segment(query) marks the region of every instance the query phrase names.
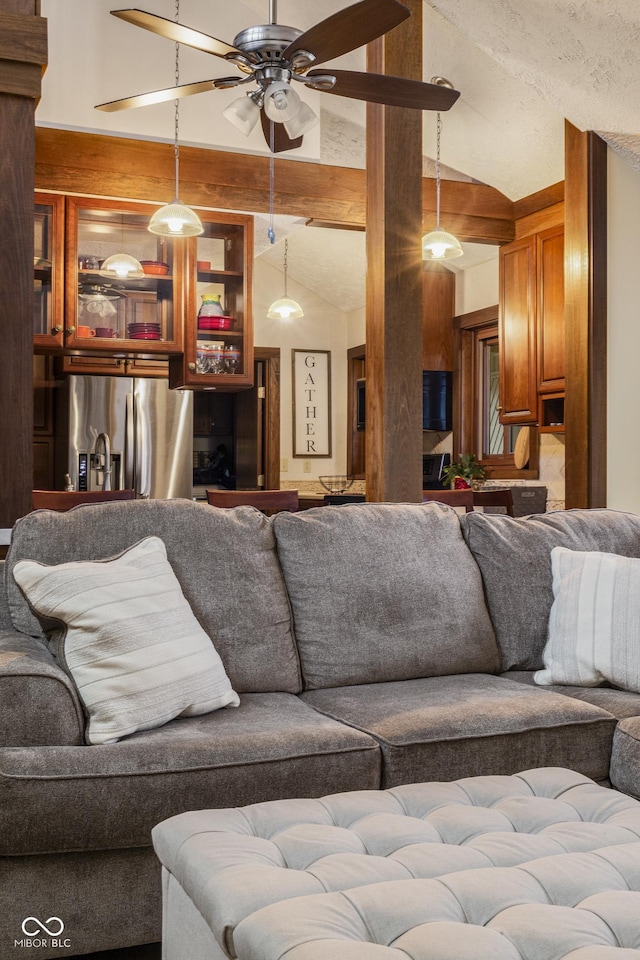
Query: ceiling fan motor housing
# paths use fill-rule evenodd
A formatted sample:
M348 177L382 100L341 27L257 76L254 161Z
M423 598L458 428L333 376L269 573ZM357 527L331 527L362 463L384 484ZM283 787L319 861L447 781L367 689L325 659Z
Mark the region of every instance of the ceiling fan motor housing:
M296 28L278 24L255 25L245 29L234 38L233 45L244 53L252 53L256 55L261 63L280 63L282 53L292 42L302 35L302 31Z

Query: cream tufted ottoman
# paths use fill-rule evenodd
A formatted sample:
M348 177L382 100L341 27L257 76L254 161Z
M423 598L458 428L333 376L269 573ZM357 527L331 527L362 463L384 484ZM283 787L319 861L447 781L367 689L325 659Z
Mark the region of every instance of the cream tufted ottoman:
M384 791L357 791L318 799L272 801L242 808L186 813L162 822L153 831L154 846L163 866L163 957L167 960L281 960L407 960L624 960L640 947L640 835L640 802L568 770L544 767L512 776L477 777L448 783L409 784Z

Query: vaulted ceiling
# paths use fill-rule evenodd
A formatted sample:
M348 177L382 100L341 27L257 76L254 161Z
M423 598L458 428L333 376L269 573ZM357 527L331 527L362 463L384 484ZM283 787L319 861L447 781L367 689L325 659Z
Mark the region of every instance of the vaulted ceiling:
M640 167L640 4L633 0L452 0L424 0L424 80L436 75L447 77L461 93L459 100L443 118L441 157L446 176L474 179L491 185L515 200L564 179L563 134L565 116L579 128L595 130ZM40 124L170 141L173 136L173 103L167 103L109 115L93 109L100 102L173 84L174 44L109 16L114 0L42 0L42 15L49 18L50 61L36 118ZM303 146L292 157L348 166L364 166L364 107L361 103L304 89L302 94L321 117L321 126L306 136ZM207 92L181 101L181 141L199 146L260 153L267 150L259 129L245 138L222 118L222 111L238 94L235 90ZM229 42L243 27L268 21L269 0L181 0L180 21ZM343 0L279 0L278 21L304 29L350 3ZM228 75L229 67L219 58L181 47L181 83ZM424 172L432 172L435 149L435 117L431 112L424 114ZM173 20L176 0L137 0L143 8ZM339 67L365 70L363 49L341 58ZM314 258L312 237L303 259L307 271ZM284 234L297 225L288 223ZM355 249L362 239L352 238Z

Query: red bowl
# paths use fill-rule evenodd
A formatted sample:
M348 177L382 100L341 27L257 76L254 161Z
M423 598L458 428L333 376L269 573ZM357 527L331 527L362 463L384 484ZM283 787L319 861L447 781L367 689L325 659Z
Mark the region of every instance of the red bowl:
M203 330L228 330L232 328L234 322L234 318L229 316L210 316L206 317L200 317L198 320L198 327Z
M145 274L149 275L166 276L169 272L169 265L166 263L158 261L140 261Z

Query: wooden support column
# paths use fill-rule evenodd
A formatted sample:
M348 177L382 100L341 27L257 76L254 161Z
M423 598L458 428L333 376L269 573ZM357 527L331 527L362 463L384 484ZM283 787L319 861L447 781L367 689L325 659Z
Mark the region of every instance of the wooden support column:
M413 110L367 104L367 222L366 415L366 488L368 501L421 502L422 480L422 273L421 245L422 197L422 112ZM422 81L422 0L403 0L412 13L410 18L368 47L367 70Z
M33 389L32 382L33 328L34 182L34 111L47 49L46 21L40 17L39 0L0 0L0 129L3 133L0 139L0 294L0 449L0 528L8 528L30 509L33 481L32 450Z
M607 267L606 224L607 168L605 142L593 132L582 132L567 122L565 126L565 325L566 335L565 400L565 496L566 508L606 507L606 349L607 345L606 300Z

